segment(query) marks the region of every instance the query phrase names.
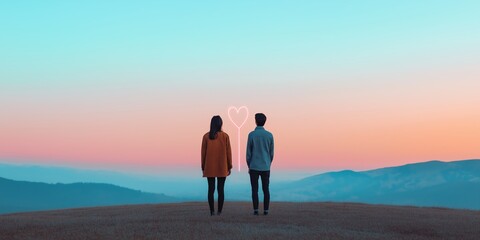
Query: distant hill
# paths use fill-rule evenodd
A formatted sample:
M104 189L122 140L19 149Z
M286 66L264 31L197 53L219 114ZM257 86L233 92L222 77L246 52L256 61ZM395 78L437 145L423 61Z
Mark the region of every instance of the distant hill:
M480 209L480 160L464 160L462 161L448 162L434 161L404 165L404 166L384 168L373 170L357 172L348 170L344 171L326 173L313 176L278 187L271 192L275 197L282 200L297 201L342 201L404 205L448 207L453 208Z
M3 178L0 178L0 213L20 212L66 208L115 205L150 203L156 203L175 202L175 199L162 194L147 193L117 186L109 184L89 183L55 184L51 184L22 181L15 181Z
M196 169L186 169L180 172L164 170L156 172L145 173L114 170L79 168L63 166L47 165L34 165L28 164L12 163L12 160L4 159L0 159L0 177L20 181L24 181L50 183L74 183L83 182L106 183L147 192L164 194L175 197L185 199L194 199L203 200L205 197L206 185L206 180L201 178L201 172Z
M358 172L349 170L319 174L296 181L282 182L272 179L271 184L272 201L313 201L360 202L365 203L399 205L431 206L480 210L480 160L464 160L451 162L432 161ZM100 206L126 204L172 202L181 200L204 201L207 188L205 179L192 177L191 179L163 178L160 173L158 179L137 175L123 175L119 173L100 171L94 171L43 166L20 166L0 164L0 179L0 213L91 206ZM238 200L249 201L251 195L247 173L235 173L228 180L225 191L227 201ZM115 184L83 183L85 179L89 181L111 183ZM69 184L47 184L38 182L61 182ZM32 182L8 180L4 178L12 178L16 180L27 180ZM169 195L148 193L146 192L165 193ZM140 189L144 192L131 190Z
M251 239L273 240L294 239L354 239L365 240L380 239L399 240L410 239L415 240L448 239L477 240L480 235L480 211L376 205L349 203L302 203L272 202L269 216L253 216L251 202L226 202L221 215L210 216L207 201L188 203L160 204L86 208L0 215L0 233L1 239L15 240L32 239L40 240L83 239L121 240L126 239L207 239L211 240L222 239L236 240Z

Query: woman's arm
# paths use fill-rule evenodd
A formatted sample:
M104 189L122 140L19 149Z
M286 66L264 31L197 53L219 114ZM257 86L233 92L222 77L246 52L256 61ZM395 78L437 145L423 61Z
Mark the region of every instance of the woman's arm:
M202 172L205 168L206 154L207 146L207 142L205 138L205 135L202 139L201 154L201 164Z
M230 172L233 166L232 165L232 155L230 142L228 134L227 136L226 143L227 159L227 163L229 172Z

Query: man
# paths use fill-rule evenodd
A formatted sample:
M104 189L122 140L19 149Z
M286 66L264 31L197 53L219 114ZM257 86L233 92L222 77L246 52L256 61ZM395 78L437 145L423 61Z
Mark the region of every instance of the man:
M254 131L250 132L248 136L246 159L249 170L250 179L252 191L252 198L254 211L254 215L258 215L258 207L259 203L258 194L258 179L261 178L262 184L262 188L264 195L264 215L268 215L270 198L269 185L270 171L270 167L273 160L274 152L274 142L272 133L269 132L264 129L264 125L266 121L266 116L262 113L257 113L255 116L255 121L257 126Z

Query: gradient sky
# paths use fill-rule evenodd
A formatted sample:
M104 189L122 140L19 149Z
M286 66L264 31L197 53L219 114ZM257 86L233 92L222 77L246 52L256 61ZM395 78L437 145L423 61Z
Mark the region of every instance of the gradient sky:
M261 111L268 116L266 128L274 133L276 144L274 169L319 171L342 169L367 169L437 159L446 161L480 157L480 1L474 1L138 1L46 1L3 1L0 6L0 159L4 161L143 171L173 169L199 168L201 136L208 131L210 118L218 113L224 120L224 129L231 137L236 162L237 131L227 118L228 106L247 106L250 111L249 121L241 130L242 166L246 136L254 127L253 114Z

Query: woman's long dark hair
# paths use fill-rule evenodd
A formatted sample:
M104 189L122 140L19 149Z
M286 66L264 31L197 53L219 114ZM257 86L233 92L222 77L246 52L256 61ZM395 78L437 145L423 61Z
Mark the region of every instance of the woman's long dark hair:
M213 139L212 140L216 138L217 132L221 131L223 123L223 122L220 116L217 115L212 117L210 126L209 139Z

